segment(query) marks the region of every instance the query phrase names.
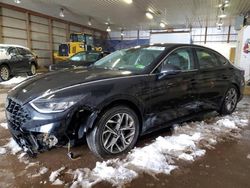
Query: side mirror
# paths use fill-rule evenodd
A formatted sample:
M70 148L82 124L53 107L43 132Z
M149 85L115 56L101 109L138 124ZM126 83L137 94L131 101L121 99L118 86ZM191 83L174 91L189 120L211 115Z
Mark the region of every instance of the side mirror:
M169 75L174 75L179 74L182 70L177 66L169 64L167 64L163 66L159 75L158 79L162 79Z

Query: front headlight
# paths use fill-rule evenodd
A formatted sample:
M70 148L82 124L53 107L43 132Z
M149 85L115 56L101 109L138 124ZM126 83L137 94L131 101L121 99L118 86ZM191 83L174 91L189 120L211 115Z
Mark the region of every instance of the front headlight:
M42 113L51 113L62 112L69 108L78 102L81 98L78 96L72 96L74 97L58 98L52 98L48 97L44 98L39 98L34 100L30 102L31 106L39 112Z

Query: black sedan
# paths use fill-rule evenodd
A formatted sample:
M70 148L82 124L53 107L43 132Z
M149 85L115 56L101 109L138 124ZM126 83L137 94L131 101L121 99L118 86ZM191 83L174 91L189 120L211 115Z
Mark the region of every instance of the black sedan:
M0 44L0 78L2 81L6 81L10 79L13 75L14 76L21 74L26 73L30 76L36 74L36 70L38 67L37 60L37 56L27 48L19 45Z
M96 62L93 67L55 72L44 75L40 75L22 83L10 91L7 98L6 113L9 129L14 138L21 147L31 155L48 149L56 145L62 145L86 137L89 148L97 155L103 157L118 154L129 151L133 147L140 136L176 123L182 122L190 119L205 111L215 110L222 114L231 114L235 109L238 102L242 97L242 92L244 85L244 72L236 68L224 57L215 51L201 46L176 44L168 44L164 45L153 45L138 47L117 51Z
M103 57L108 53L106 52L96 52L82 51L84 52L80 52L74 55L67 60L66 61L58 62L55 64L49 66L49 70L52 71L60 70L65 69L69 69L83 67L87 67L91 65L95 62Z

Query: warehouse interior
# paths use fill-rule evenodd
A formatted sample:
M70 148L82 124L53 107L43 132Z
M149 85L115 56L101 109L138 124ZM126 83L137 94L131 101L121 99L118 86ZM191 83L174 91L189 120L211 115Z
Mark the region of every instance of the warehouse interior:
M243 187L250 187L249 177L250 167L250 38L250 0L244 0L88 0L0 0L0 111L0 176L0 187L129 187ZM182 123L172 123L171 127L142 136L131 151L111 158L98 158L89 149L86 141L71 148L70 142L62 147L56 147L33 158L27 155L25 149L19 147L8 130L8 123L6 109L8 95L27 81L41 77L47 82L40 82L49 87L41 94L41 98L55 88L61 91L75 86L64 84L68 82L73 83L73 76L66 72L60 76L64 79L54 87L50 86L50 82L55 83L50 75L54 74L54 67L61 66L71 67L66 70L78 69L76 64L70 64L75 55L83 53L97 55L96 59L88 63L101 62L102 58L110 57L117 52L126 49L135 49L147 46L154 48L155 43L161 47L166 44L191 45L208 48L229 60L231 65L242 71L241 75L244 79L244 83L241 82L242 92L235 110L232 114L221 116L213 111ZM25 69L20 64L16 71L5 64L4 51L5 47L26 49L33 60L28 64L35 65ZM93 90L107 95L108 91L115 91L121 86L111 86L106 90L102 88L109 84L98 85L99 80L91 80L99 76L99 72L93 74L89 74L87 78L82 78L98 84ZM214 82L207 78L206 82L212 86L203 88L212 89ZM105 75L101 75L101 79L112 80L118 80L117 76L106 79ZM39 83L28 86L36 92L35 87L42 87ZM149 90L139 91L136 95L146 95ZM88 108L81 110L89 114L94 108ZM26 89L24 88L21 95L15 93L16 97L25 95ZM89 85L79 81L75 85ZM94 119L88 119L87 123L93 123ZM124 72L123 77L130 73ZM139 76L137 73L131 77ZM129 84L121 82L121 85ZM135 87L140 88L140 84Z

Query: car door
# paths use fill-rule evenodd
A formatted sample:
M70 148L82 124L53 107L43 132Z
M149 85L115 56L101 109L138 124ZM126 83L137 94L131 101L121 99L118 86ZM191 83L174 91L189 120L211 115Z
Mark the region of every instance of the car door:
M11 46L8 50L8 54L9 54L11 58L9 60L9 65L12 72L19 72L20 68L21 68L21 64L20 62L22 61L22 57L19 53L17 49L18 48L12 47Z
M228 84L229 77L228 72L225 68L224 64L225 64L218 56L218 54L208 49L198 48L195 49L196 53L196 58L198 62L199 66L199 70L197 75L196 76L197 86L199 94L199 100L201 103L202 109L213 109L217 108L221 101L222 97L226 91Z
M155 128L163 126L167 123L178 119L178 118L187 116L196 112L196 103L195 94L196 90L194 90L195 82L195 75L197 71L195 63L193 56L193 51L189 46L184 48L180 48L172 52L166 58L158 68L156 69L151 86L151 98L149 102L151 109L151 128Z
M18 71L22 72L26 72L30 70L30 64L33 57L33 56L28 50L21 48L17 47L19 48L17 48L19 53L21 56L22 60L20 62L20 70Z

